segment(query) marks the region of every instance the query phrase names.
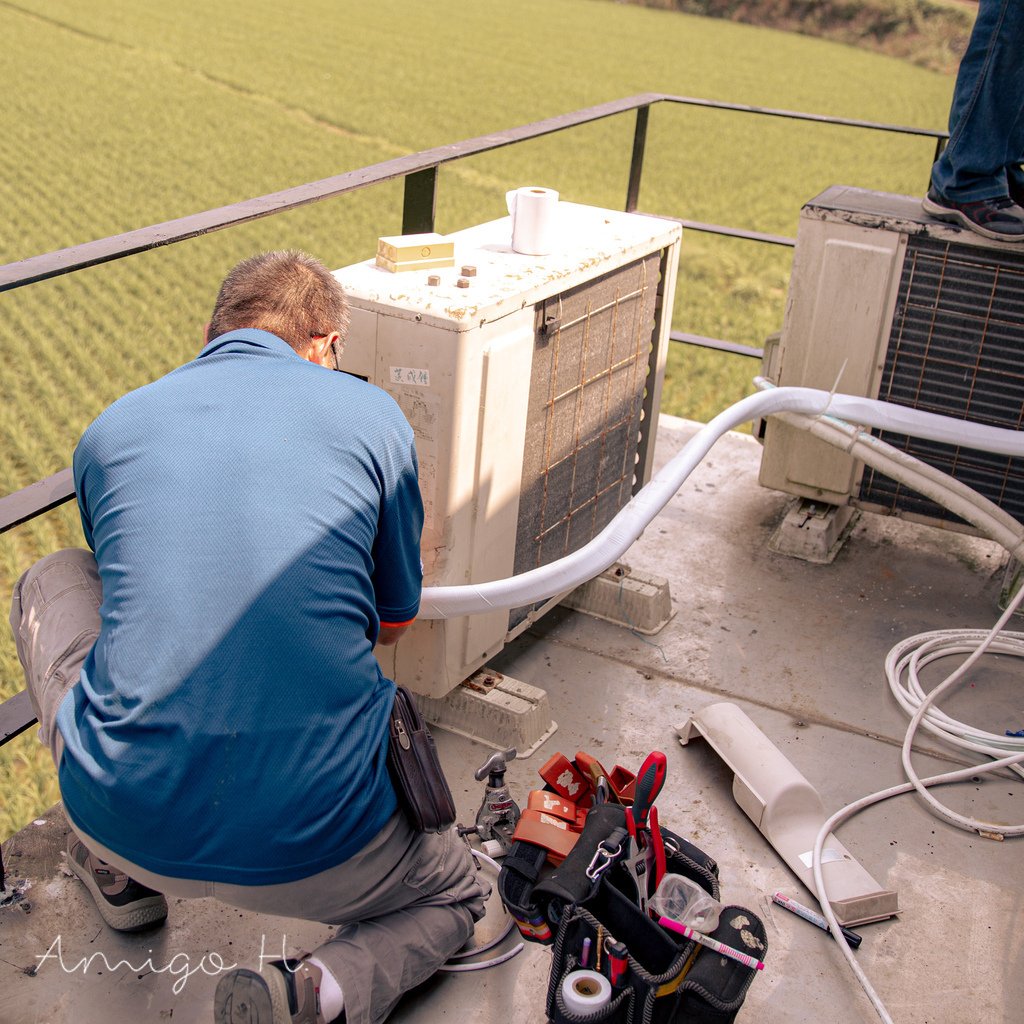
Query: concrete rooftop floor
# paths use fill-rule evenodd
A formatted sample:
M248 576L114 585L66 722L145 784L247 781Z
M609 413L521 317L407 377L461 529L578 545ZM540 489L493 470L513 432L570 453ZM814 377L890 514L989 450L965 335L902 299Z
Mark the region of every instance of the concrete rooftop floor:
M637 768L652 748L668 755L668 779L658 803L661 820L718 860L723 901L747 906L765 920L769 944L765 971L755 979L737 1021L764 1024L874 1021L876 1016L828 935L766 901L778 889L811 906L814 900L732 799L732 774L703 740L681 747L674 729L709 702L735 701L813 784L830 812L869 792L903 782L898 751L907 722L884 682L883 658L897 640L928 629L991 626L1001 579L1002 549L959 533L863 514L833 565L813 565L773 553L767 543L791 499L757 485L758 446L748 436L730 435L720 443L625 558L633 568L669 578L675 615L653 638L559 607L510 645L492 666L547 692L558 729L530 758L513 763L507 776L520 803L541 783L536 771L552 753L585 750L605 763ZM23 900L0 908L0 1024L209 1021L216 978L208 953L245 965L282 948L311 948L329 933L325 926L247 914L209 901L173 901L165 928L131 937L108 932L83 887L60 866L65 823L56 809L3 845L11 883L22 880ZM902 796L866 811L838 830L840 840L878 882L899 892L900 916L858 928L864 940L856 956L899 1024L954 1024L1023 1021L1024 865L1014 841L994 842L952 828L928 814L916 796ZM527 1024L543 1021L550 951L532 944L513 960L487 971L439 976L402 1000L392 1021ZM1009 658L979 668L945 707L956 717L994 732L1024 726L1018 675ZM1024 818L1024 790L1005 778L945 788L944 799L960 811L1007 824ZM440 730L436 735L463 821L471 824L483 793L471 774L492 748ZM65 972L53 960L27 974L59 936L68 967L95 952L142 967ZM663 416L658 436L658 465L674 455L696 427ZM917 761L922 775L950 769L957 759L927 736ZM496 897L478 935L496 934L504 916ZM177 957L197 973L157 972Z

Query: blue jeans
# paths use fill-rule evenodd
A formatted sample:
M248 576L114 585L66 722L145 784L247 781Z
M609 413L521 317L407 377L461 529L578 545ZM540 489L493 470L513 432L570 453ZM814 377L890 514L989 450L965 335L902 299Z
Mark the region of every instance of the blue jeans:
M945 198L958 202L997 198L1008 194L1008 183L1024 188L1024 174L1020 166L1024 151L1024 0L980 0L977 18L957 76L949 120L950 139L947 147L933 166L930 184Z

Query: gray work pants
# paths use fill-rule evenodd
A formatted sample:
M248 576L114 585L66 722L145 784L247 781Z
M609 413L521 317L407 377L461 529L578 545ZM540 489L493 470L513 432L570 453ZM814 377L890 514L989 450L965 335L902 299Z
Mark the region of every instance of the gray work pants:
M242 909L341 926L335 937L314 951L342 985L348 1024L383 1021L403 993L425 980L472 936L474 922L482 917L490 886L479 877L466 846L450 831L443 835L415 833L399 812L362 851L338 866L298 881L267 885L239 885L159 876L134 864L85 835L80 836L91 852L149 887L174 897L213 897ZM64 746L55 722L58 707L77 677L99 630L102 591L95 560L87 550L71 549L48 555L27 571L15 586L10 619L33 707L40 722L39 737L59 762Z

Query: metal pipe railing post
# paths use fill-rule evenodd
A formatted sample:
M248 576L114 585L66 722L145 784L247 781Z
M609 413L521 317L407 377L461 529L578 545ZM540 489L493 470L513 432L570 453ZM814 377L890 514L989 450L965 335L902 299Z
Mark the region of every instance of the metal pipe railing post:
M438 169L436 165L406 175L404 181L404 198L402 224L402 234L415 234L433 232L435 228Z
M645 105L637 108L632 152L625 210L631 213L637 211L640 185L643 167L650 105Z

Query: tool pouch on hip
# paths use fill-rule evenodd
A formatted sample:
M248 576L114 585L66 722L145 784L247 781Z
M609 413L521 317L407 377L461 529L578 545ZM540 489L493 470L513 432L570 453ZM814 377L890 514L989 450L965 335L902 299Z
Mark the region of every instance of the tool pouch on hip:
M451 792L438 757L433 739L411 693L400 684L396 690L389 726L388 768L399 803L415 830L421 832L445 832L452 826L456 817L456 810Z

